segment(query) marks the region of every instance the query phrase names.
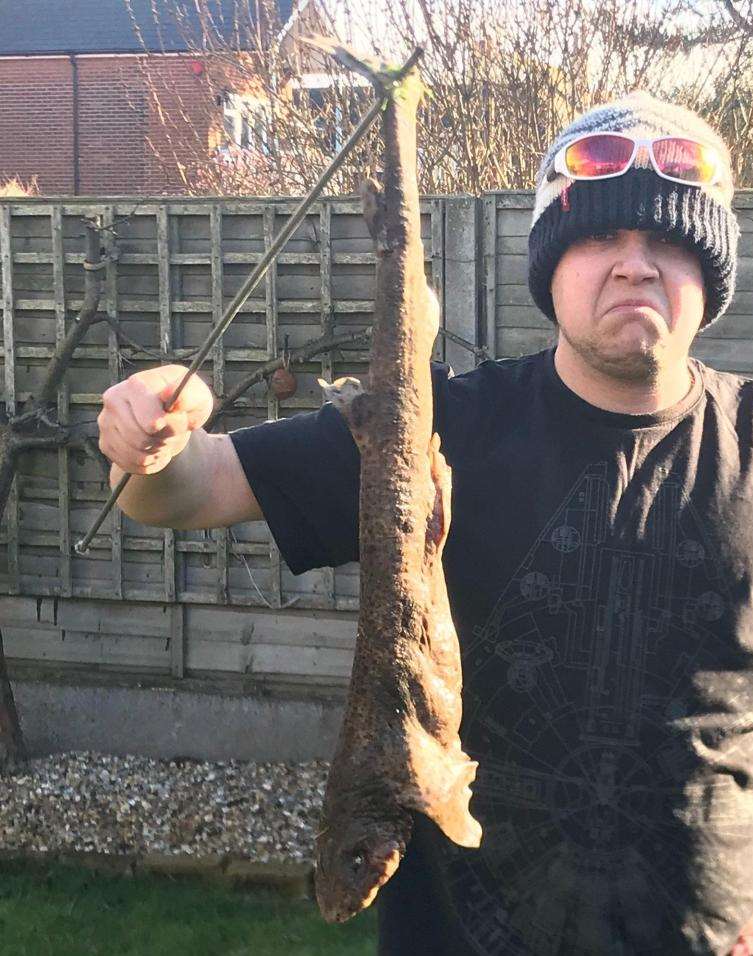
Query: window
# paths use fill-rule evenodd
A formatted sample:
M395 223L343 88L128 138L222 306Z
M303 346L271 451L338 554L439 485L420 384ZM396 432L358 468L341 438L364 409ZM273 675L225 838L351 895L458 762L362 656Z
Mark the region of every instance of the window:
M223 100L223 125L229 145L260 152L267 154L269 150L268 123L268 113L266 101L227 91Z

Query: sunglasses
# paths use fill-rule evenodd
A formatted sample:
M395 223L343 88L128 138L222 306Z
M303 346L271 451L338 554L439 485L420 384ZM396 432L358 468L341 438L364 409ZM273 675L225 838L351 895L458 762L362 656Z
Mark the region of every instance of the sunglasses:
M712 185L719 181L720 160L718 154L712 147L690 139L668 136L649 139L638 139L621 133L599 132L584 135L565 144L557 153L547 173L547 181L553 181L559 173L574 180L590 180L610 178L624 174L632 165L639 147L646 146L655 172L661 177L674 182L697 186Z

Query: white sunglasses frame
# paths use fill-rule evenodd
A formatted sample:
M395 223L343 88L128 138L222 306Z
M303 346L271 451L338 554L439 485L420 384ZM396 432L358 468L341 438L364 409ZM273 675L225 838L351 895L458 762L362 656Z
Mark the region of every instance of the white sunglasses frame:
M639 148L643 146L647 147L650 160L656 174L665 179L685 185L696 186L708 186L717 184L720 180L719 170L720 158L717 152L712 146L688 136L663 136L637 139L621 131L603 130L578 136L565 143L556 153L547 173L547 181L552 182L558 173L572 180L586 181L613 178L623 175L632 167ZM566 150L579 141L605 135L616 136L632 142L633 148L630 158L621 172L592 176L574 175L568 171L565 161ZM672 176L660 170L653 151L653 144L658 142L678 139L684 139L702 146L711 151L714 161L714 173L711 181L693 181Z

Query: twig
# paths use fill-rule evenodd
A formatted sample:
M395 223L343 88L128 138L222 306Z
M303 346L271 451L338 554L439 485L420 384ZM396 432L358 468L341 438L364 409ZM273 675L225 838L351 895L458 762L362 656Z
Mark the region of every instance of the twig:
M469 341L454 333L440 326L439 332L442 336L472 352L475 356L483 361L492 357L486 346L477 346Z
M723 0L723 4L729 15L735 24L744 32L750 36L753 36L753 20L747 20L734 6L732 0Z
M383 110L384 98L378 98L311 191L302 201L268 249L262 259L231 302L221 320L212 331L165 406L168 411L173 407L189 379L199 368L215 343L227 329L248 297L261 280L313 203L323 191L329 181L358 142L370 128ZM83 539L76 543L75 550L78 554L85 554L94 535L105 519L131 477L129 473L124 473L98 514L94 523Z
M158 359L164 363L165 358L177 358L173 352L162 352L148 348L136 342L129 337L120 329L119 324L116 320L109 316L104 316L104 320L113 329L119 342L138 353L142 353L151 357ZM198 353L199 347L189 351L180 357L182 361L191 358Z
M45 408L35 407L28 411L12 417L9 422L11 429L15 432L19 431L31 421L39 422L51 428L57 427L57 423L50 420L47 416Z
M355 343L361 340L366 342L370 339L371 331L370 327L360 332L343 333L339 335L329 334L295 349L287 353L290 363L302 363L319 354L337 348L342 345ZM265 363L244 379L225 396L220 404L214 411L204 426L207 431L211 429L221 415L246 391L255 384L265 379L273 372L285 364L282 356Z
M264 605L269 608L276 608L265 596L259 587L252 573L249 565L244 554L240 553L238 556L245 567L250 579L252 585L258 594ZM299 601L299 596L295 596L288 601L281 605L281 610L291 606ZM239 543L231 527L229 531L233 541L237 544Z

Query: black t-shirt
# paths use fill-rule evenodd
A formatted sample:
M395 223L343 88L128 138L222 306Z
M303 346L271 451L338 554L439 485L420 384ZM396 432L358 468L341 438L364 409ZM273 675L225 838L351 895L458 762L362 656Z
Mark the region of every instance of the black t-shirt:
M602 956L638 954L727 954L753 910L753 382L691 362L695 385L680 403L657 414L629 415L598 410L563 385L549 350L519 359L490 361L452 378L446 365L432 364L436 427L453 476L452 518L443 564L463 661L462 747L479 765L470 808L484 830L480 849L458 848L426 817L415 813L415 831L401 866L377 897L380 954L387 956L482 954ZM284 558L294 572L357 560L359 455L345 422L330 403L319 411L231 432L235 448Z

